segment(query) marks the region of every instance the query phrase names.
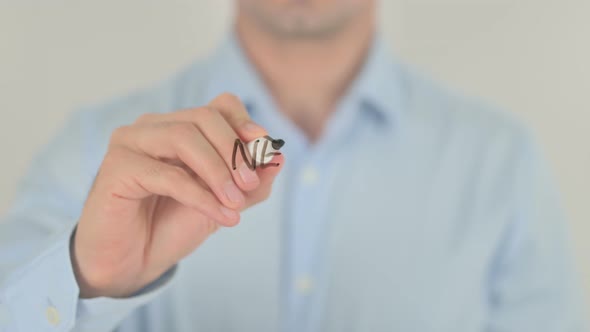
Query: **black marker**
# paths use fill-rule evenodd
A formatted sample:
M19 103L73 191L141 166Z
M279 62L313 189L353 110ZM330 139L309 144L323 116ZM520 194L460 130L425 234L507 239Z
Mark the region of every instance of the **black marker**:
M277 151L285 144L284 140L280 139L274 139L267 135L268 136L260 137L247 143L246 146L249 152L252 157L252 160L256 162L256 164L261 165L269 163L273 156L280 153Z

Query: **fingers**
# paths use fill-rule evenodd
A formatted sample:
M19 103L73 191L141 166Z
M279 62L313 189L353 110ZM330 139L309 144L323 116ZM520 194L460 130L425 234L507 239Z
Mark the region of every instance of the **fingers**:
M253 122L241 101L234 95L227 93L220 95L210 102L208 106L199 108L183 110L165 114L148 114L141 117L137 122L138 124L169 122L186 122L193 123L209 141L225 162L239 188L244 191L254 190L259 184L257 172L249 168L241 153L236 153L236 168L233 167L233 152L240 147L235 145L237 137L246 142L262 136L268 135L267 131ZM246 158L252 159L247 150L245 150Z
M250 117L245 107L238 97L228 93L224 93L212 100L208 105L218 110L229 124L233 128L243 141L248 142L258 137L268 135L267 131L253 122Z
M284 155L275 155L270 162L278 164L278 166L270 166L265 168L261 168L257 171L260 178L260 184L257 189L247 193L246 198L246 207L249 207L255 204L265 200L270 196L272 189L272 185L276 177L280 172L285 162Z
M160 122L155 124L136 125L118 128L112 135L111 145L121 145L137 152L145 154L156 159L177 159L187 166L201 178L220 201L228 208L237 209L243 207L245 200L243 193L236 185L226 163L210 143L193 124L185 122Z
M162 114L147 114L140 117L134 125L120 128L112 135L112 144L125 146L132 150L166 162L178 160L196 174L198 180L203 182L202 187L211 191L223 205L234 210L239 210L249 203L257 202L268 197L273 180L282 167L262 167L255 171L250 169L240 153L236 153L236 169L233 168L234 149L238 149L236 139L246 142L268 134L265 130L251 120L246 109L237 97L230 94L222 94L213 100L208 106ZM272 162L282 164L285 160L276 155ZM247 158L252 158L246 150ZM244 195L243 191L249 194Z
M135 152L124 147L112 147L103 161L106 169L114 170L116 174L111 174L112 183L117 186L111 190L113 194L125 199L139 200L152 195L157 195L170 197L182 204L195 209L224 226L233 226L239 222L239 213L226 207L208 190L196 182L190 174L181 167L172 165L166 163ZM109 163L117 166L110 168Z
M234 130L219 112L211 108L207 108L208 111L202 112L200 118L197 118L195 122L197 126L217 151L225 162L227 169L229 169L234 179L240 188L246 191L252 190L259 186L260 181L256 172L250 169L243 159L237 160L237 169L233 170L232 162L234 149L238 148L236 141L239 137Z
M139 122L144 124L148 123L152 124L167 121L172 121L190 123L194 124L201 132L214 148L225 162L239 188L245 191L254 190L259 184L259 179L257 173L249 168L240 155L236 160L236 170L234 170L232 164L233 150L236 149L235 143L239 136L218 110L211 107L204 107L196 109L184 110L163 115L156 115L144 118ZM266 131L260 128L262 132Z

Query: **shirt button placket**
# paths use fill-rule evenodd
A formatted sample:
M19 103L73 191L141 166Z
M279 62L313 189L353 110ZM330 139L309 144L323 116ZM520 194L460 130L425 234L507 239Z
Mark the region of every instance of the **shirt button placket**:
M294 231L293 236L295 246L292 253L295 265L292 277L292 292L297 304L294 314L296 315L293 319L299 323L296 329L306 325L307 320L315 309L314 300L315 280L314 269L317 244L318 218L318 214L321 207L317 205L319 197L318 185L320 184L320 172L312 158L301 166L297 179L295 204L294 209L295 213L293 223Z
M303 171L302 177L302 181L305 186L312 186L316 184L318 180L319 176L318 172L315 167L314 167L310 165L308 167L307 165Z
M45 311L45 315L48 322L51 326L55 327L59 325L61 321L59 310L49 301Z
M309 276L301 276L297 278L295 286L298 293L302 295L306 295L310 294L313 290L313 281L311 277Z

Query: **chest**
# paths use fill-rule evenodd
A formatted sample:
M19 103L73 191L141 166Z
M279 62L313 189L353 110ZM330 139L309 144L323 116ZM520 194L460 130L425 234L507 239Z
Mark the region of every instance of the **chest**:
M181 263L174 285L156 306L164 306L174 318L170 320L178 331L210 330L223 331L277 331L293 308L289 298L289 283L293 282L301 255L308 255L307 261L317 265L313 272L318 274L308 300L301 310L310 310L299 318L310 320L310 330L333 331L388 331L395 330L452 331L462 329L477 330L485 319L486 289L485 284L496 238L494 223L483 219L478 210L470 207L480 204L465 183L474 183L473 179L448 183L448 174L440 173L440 168L417 156L405 155L401 158L380 158L381 150L377 147L356 152L356 156L343 155L324 167L304 166L277 181L269 200L243 213L241 225L220 231Z

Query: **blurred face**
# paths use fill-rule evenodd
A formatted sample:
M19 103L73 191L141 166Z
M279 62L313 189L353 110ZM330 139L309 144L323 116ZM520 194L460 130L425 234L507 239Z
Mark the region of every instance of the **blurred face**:
M237 0L240 14L255 22L263 29L282 38L296 39L309 38L325 38L345 28L367 10L372 10L375 0Z

